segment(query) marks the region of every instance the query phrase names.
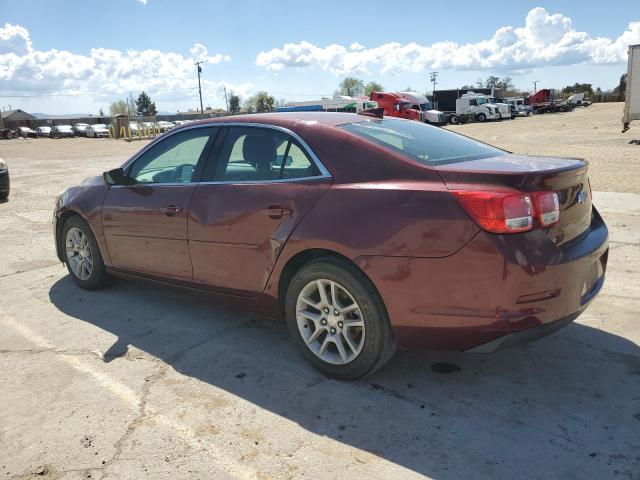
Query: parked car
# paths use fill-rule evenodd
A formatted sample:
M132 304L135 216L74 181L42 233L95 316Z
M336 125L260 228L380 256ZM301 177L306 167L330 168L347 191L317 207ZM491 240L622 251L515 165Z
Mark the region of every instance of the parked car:
M395 347L477 351L490 351L548 334L575 320L602 288L608 255L608 230L591 201L586 160L515 155L454 133L419 122L346 113L276 113L212 119L172 130L149 144L118 168L74 186L56 198L54 221L57 254L76 284L85 289L103 288L109 275L137 276L222 294L221 298L240 300L268 315L284 313L292 338L306 359L324 374L343 379L357 378L375 371L391 357Z
M141 122L141 126L146 130L152 131L156 129L157 128L157 124L154 122L147 121L145 122Z
M25 138L29 137L30 138L37 138L37 132L32 129L29 127L22 126L17 128L15 131L16 135Z
M104 137L110 137L110 132L106 124L93 124L95 125L90 125L86 128L84 132L86 137L91 137L95 138Z
M49 136L51 131L51 127L45 126L41 126L36 129L36 132L39 137L44 137Z
M50 134L50 138L61 138L74 137L75 133L70 125L57 125L52 128Z
M76 123L72 128L76 136L85 136L86 129L89 125L90 124L82 123Z
M164 133L165 132L175 127L175 124L169 121L161 121L157 122L157 124L158 128L159 126L160 131Z
M132 135L138 135L140 128L138 122L132 121L129 122L129 127L131 131Z
M4 129L0 129L0 138L5 139L9 139L16 138L18 135L17 131L12 130L7 128L2 128Z
M10 191L10 180L8 167L5 161L0 158L0 200L5 200L8 198Z

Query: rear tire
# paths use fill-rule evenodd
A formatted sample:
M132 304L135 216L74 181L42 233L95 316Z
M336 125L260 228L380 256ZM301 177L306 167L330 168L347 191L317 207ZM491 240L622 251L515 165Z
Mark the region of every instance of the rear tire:
M286 320L291 337L303 355L317 370L330 377L343 380L352 380L371 374L388 362L395 350L392 332L384 303L373 285L358 268L345 261L330 256L307 263L295 274L288 287L285 302Z
M460 123L460 119L457 115L453 115L452 117L451 115L451 124L456 125Z
M7 192L0 193L0 201L4 201L8 199L10 191L9 193L9 191L5 191Z
M64 253L65 263L72 279L80 287L87 290L97 290L102 288L106 285L109 278L96 240L88 224L78 216L72 216L65 221L61 234L61 242Z

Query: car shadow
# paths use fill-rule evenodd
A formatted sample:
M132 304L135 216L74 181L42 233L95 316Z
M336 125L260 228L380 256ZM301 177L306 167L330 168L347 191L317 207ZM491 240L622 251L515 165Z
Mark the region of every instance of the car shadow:
M101 292L85 292L76 287L67 275L50 287L50 300L60 312L114 334L118 340L101 355L106 363L125 355L132 346L158 358L182 374L213 385L294 422L309 431L378 456L411 471L439 479L475 478L479 477L510 478L518 474L530 478L629 476L638 473L640 442L640 348L625 338L577 323L539 342L486 355L399 352L385 368L368 378L354 382L339 382L325 378L307 365L289 341L285 325L222 306L209 295L130 280L120 280ZM366 452L355 460L367 463Z

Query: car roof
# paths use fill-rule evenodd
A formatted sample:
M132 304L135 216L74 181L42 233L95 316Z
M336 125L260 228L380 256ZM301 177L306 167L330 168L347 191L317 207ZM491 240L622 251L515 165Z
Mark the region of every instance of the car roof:
M279 112L275 113L263 113L220 117L196 121L199 124L206 124L227 123L231 122L238 123L256 123L280 126L286 128L293 129L300 124L311 126L315 124L325 126L329 126L333 127L344 124L365 121L368 117L352 113L334 112Z

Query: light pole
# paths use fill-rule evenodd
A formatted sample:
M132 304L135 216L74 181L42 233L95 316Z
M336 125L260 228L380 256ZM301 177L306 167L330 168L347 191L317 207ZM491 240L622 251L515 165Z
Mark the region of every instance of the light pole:
M229 107L227 95L226 85L225 84L224 89L225 99L227 115L229 112Z
M433 101L433 109L437 108L436 105L435 94L436 90L437 78L438 72L436 71L430 73L430 81L432 82L433 86L433 95L432 93Z
M201 88L201 84L200 75L202 70L200 65L204 62L200 61L198 62L194 62L197 67L198 81L199 93L201 112L201 116L203 116L203 105Z
M540 81L536 80L532 82L534 85L534 95L537 91L537 83L540 83L538 82Z

